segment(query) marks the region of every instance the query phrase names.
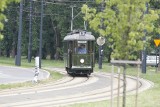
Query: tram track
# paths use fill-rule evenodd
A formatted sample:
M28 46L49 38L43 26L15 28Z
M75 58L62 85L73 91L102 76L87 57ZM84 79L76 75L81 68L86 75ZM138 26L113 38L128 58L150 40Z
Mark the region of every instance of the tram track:
M111 88L110 88L110 85L106 85L107 83L105 83L110 78L110 74L106 74L106 73L93 73L92 76L89 77L88 79L87 77L79 77L79 80L76 80L80 82L71 82L71 81L75 81L78 77L75 78L75 77L72 77L72 79L70 78L70 81L66 82L62 79L61 82L60 81L57 81L57 83L54 83L55 86L47 85L48 88L43 88L43 85L42 86L37 86L40 87L41 89L39 89L39 91L37 91L37 93L27 93L24 95L24 94L11 95L11 94L7 96L2 96L2 95L6 95L7 93L6 93L7 91L4 93L3 92L0 92L0 97L5 97L11 99L15 97L16 98L17 96L18 98L21 97L21 100L16 100L12 102L5 102L0 100L0 107L21 107L22 105L23 107L55 107L55 106L63 106L63 105L67 105L67 104L74 104L74 103L85 103L85 102L101 101L101 100L107 100L107 99L110 99L110 95L111 95ZM117 87L117 76L116 75L114 76L114 83L115 83L113 87L113 94L115 98L117 94L117 89L119 88ZM129 77L127 76L127 80L135 85L136 84L136 78L135 77ZM130 86L130 88L127 88L127 93L132 93L135 92L135 88L137 88L134 86L132 87ZM61 85L62 86L56 87L56 84L58 84L58 82L62 83L62 84L64 83L68 85L66 87L64 87L64 85ZM121 85L120 85L120 94L122 95L122 88L123 88L123 85L122 85L123 79L122 78L120 80L121 81ZM139 81L139 88L143 87L143 80L140 79L140 81ZM32 91L30 89L24 89L25 90L25 92ZM48 95L48 97L47 96L44 96L45 92L46 94L53 94L53 96L52 95ZM38 98L36 99L36 97L35 96L39 96L43 98ZM53 93L56 93L57 91L58 95L57 94L53 94ZM68 82L71 82L71 84L68 84ZM14 91L15 94L17 91ZM148 89L149 88L149 86L146 89ZM104 85L103 87L102 85ZM51 91L50 89L52 89ZM73 91L72 93L71 91ZM43 95L44 97L42 97ZM20 90L18 91L19 92Z
M65 88L65 89L70 88L72 88L78 86L77 84L81 84L82 85L81 83L85 84L84 83L89 79L88 77L80 79L78 77L78 79L74 77L69 77L72 78L66 81L61 82L61 81L57 83L50 84L46 86L47 85L39 85L38 87L34 86L36 87L27 88L26 90L26 88L20 89L22 88L18 89L13 89L2 91L1 90L0 97L2 97L11 95L15 95L30 94L39 93L49 91L61 90Z

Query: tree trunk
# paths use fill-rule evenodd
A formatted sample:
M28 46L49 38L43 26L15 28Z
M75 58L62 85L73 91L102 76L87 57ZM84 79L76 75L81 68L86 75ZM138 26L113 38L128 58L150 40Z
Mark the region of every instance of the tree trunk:
M10 49L8 47L6 50L6 57L10 57Z
M123 72L123 106L121 107L126 107L126 65L124 65L123 68L124 69Z
M59 47L60 43L60 33L58 29L57 27L56 29L56 27L51 17L50 16L51 20L51 21L54 33L55 34L54 37L55 43L54 41L55 45L55 52L54 56L55 60L58 60L60 56L59 50L60 48L59 49L60 45Z
M158 67L158 71L160 71L160 50L159 52L159 60Z

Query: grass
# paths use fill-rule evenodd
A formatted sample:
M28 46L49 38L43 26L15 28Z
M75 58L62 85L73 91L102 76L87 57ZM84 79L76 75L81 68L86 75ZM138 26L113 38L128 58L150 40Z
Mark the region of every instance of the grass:
M41 63L42 68L45 67L53 66L60 67L64 67L63 61L49 60L43 60L41 61L42 65ZM16 66L15 65L15 59L13 58L0 57L0 65ZM32 59L31 63L28 63L28 60L26 58L22 57L21 60L21 67L34 67L35 65L35 61L36 60Z

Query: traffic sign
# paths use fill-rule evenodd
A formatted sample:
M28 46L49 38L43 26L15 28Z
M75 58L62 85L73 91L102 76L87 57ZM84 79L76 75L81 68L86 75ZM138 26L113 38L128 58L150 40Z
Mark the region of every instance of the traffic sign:
M155 42L156 47L158 47L160 43L160 39L154 39L154 44Z
M97 42L98 45L101 46L105 43L105 38L103 37L98 37Z

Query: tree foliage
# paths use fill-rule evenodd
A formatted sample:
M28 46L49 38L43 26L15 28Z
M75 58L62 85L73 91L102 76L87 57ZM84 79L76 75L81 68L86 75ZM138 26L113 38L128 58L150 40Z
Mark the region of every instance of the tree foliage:
M4 16L3 12L7 7L8 4L14 1L14 2L18 2L20 0L0 0L0 30L3 30L4 27L3 22L5 18L6 20L5 14ZM0 32L0 41L3 37L3 36Z
M82 3L65 3L67 4L61 3L53 3L46 2L44 3L43 34L42 54L44 60L46 58L49 56L52 59L62 59L63 53L63 39L70 30L71 12L71 8L70 6L76 5L76 7L74 7L74 16L78 14L78 15L74 20L73 25L73 29L82 29L84 28L82 16L83 18L83 16L80 12L81 7ZM122 33L118 33L120 31L125 31L121 28L126 26L126 24L123 24L118 27L122 29L115 28L121 22L122 22L123 21L119 19L122 12L120 13L118 9L119 8L117 4L116 3L117 0L112 0L114 4L113 6L107 7L108 4L105 3L107 9L104 10L104 12L99 12L100 8L100 4L88 4L89 7L96 7L94 8L89 8L88 9L87 4L85 8L83 8L83 12L87 14L86 15L85 20L90 20L89 23L93 23L92 25L92 29L87 29L87 31L91 31L93 35L97 38L99 34L92 31L93 27L96 32L101 32L101 34L106 35L108 35L104 37L107 39L106 43L103 47L104 49L104 53L105 57L109 57L107 59L109 61L112 50L116 48L116 44L120 44L119 43L114 41L118 38L123 44L124 40L121 40ZM0 32L4 35L4 39L0 42L0 55L3 55L9 57L12 55L12 57L15 57L17 46L18 31L19 25L18 27L19 21L19 3L15 3L13 2L9 4L10 1L16 1L14 0L0 0L0 7L3 7L1 2L7 1L4 7L0 12L2 14L3 12L3 17L0 18L2 24L3 32L1 29ZM32 30L32 56L35 56L39 49L39 43L40 21L40 14L41 2L37 1L34 1L33 4ZM29 28L29 16L30 2L27 1L29 0L24 0L23 5L24 6L23 11L23 24L22 43L22 54L23 56L27 56L28 50ZM158 7L159 6L157 1L155 0L150 0L153 1L149 4L153 9L157 9L153 12L156 12ZM158 36L157 29L154 28L152 33L147 33L147 40L152 37L148 35L154 35L155 38L157 34ZM98 28L100 28L100 24L101 18L104 18L104 26L107 30L107 32L104 30ZM159 20L155 21L157 22L151 23L155 26L154 27L158 28L159 26ZM95 50L96 48L95 55L97 59L98 57L98 46L97 44ZM144 34L143 33L145 32L141 32L143 35L142 35L135 40L133 41L139 42L138 38L141 39ZM133 36L134 36L135 32L131 31L134 33L129 34ZM123 13L125 17L127 17L127 13ZM144 10L140 12L144 13L146 11ZM120 22L116 23L116 20L119 20ZM136 56L137 52L133 50ZM117 25L115 26L113 22L115 22ZM153 16L149 15L152 17L156 17L153 14ZM120 36L117 37L115 36L116 34ZM133 21L136 19L132 17ZM4 18L6 18L7 23L4 19ZM117 18L115 21L112 19ZM101 3L101 0L99 0L99 3ZM153 11L149 11L150 14ZM112 13L116 13L113 16ZM130 23L131 26L134 23ZM123 5L124 2L120 4ZM115 29L116 32L114 32L114 28ZM134 21L135 25L137 24ZM110 14L110 16L108 15L106 14ZM152 43L152 41L148 42ZM94 18L94 21L90 21L93 20ZM136 25L135 28L137 28ZM151 46L154 47L154 45ZM145 4L144 7L145 9ZM95 18L93 17L96 16ZM124 18L123 19L125 22ZM106 20L109 19L111 20ZM112 23L109 22L111 21ZM132 48L134 47L129 47Z
M44 6L43 27L43 32L42 37L43 35L42 46L42 58L45 59L49 57L51 59L62 59L63 57L63 39L70 31L71 10L70 6L74 4L70 4L58 3L56 4L52 3L44 2ZM14 57L16 53L17 43L18 34L19 12L19 3L15 4L16 3L11 3L8 7L4 12L8 20L8 22L4 22L5 24L4 29L2 33L4 35L4 39L0 42L0 55L4 55L8 57L11 55ZM33 2L32 15L32 56L34 56L38 53L39 49L40 21L41 6L41 2L35 1ZM30 2L25 2L24 0L23 5L23 11L22 36L22 54L23 56L27 56L28 51L29 27L30 6ZM79 16L74 19L74 29L77 28L82 28L83 26L83 20L82 15L77 15ZM76 6L74 9L74 16L80 13L82 4L76 4Z
M147 42L152 37L151 33L154 31L158 32L160 31L158 27L156 25L155 27L155 22L159 17L157 12L152 9L151 8L147 9L146 4L150 1L148 0L108 0L103 3L105 3L105 7L103 11L102 12L98 12L96 8L90 8L86 5L83 5L82 10L82 11L85 15L84 19L89 21L90 27L99 33L104 36L108 37L107 43L108 42L112 43L112 50L113 48L112 57L113 57L117 59L137 59L137 52L138 52L143 49L143 47L147 43L143 41L145 36ZM100 28L102 18L103 20L103 24L105 28L103 29ZM99 4L103 1L101 0L96 0Z

